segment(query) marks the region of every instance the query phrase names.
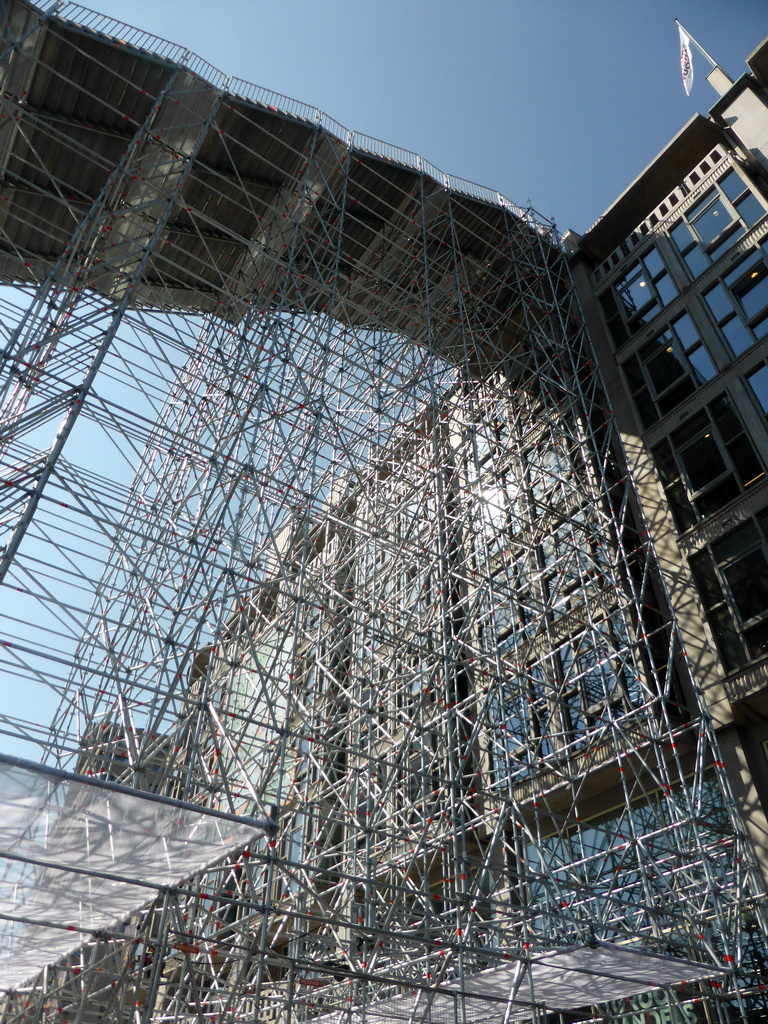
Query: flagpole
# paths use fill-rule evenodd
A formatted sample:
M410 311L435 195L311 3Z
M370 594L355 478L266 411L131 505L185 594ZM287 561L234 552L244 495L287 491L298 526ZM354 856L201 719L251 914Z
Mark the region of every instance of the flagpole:
M702 54L710 63L714 69L720 67L712 57L684 27L677 18L674 18L675 23L677 23L679 27Z

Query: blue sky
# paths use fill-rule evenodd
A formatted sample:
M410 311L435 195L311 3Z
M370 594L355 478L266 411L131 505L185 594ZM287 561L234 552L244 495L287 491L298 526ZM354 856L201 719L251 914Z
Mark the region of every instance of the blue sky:
M767 0L473 0L224 0L93 0L88 6L190 48L222 70L319 107L348 127L417 152L444 170L487 185L555 220L560 229L586 229L696 111L706 112L717 96L705 80L706 61L694 52L695 86L689 99L680 84L676 16L734 79L746 71L744 59L768 33Z

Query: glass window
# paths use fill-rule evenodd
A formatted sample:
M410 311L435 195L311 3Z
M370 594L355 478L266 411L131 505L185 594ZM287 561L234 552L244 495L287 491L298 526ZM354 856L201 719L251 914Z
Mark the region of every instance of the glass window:
M768 332L768 314L766 316L758 320L752 326L752 332L758 339L762 339Z
M717 443L709 430L680 452L680 455L691 486L695 491L701 489L725 472L726 466L720 454Z
M748 272L760 265L762 261L762 256L760 250L753 250L736 265L736 267L723 276L723 280L726 286L731 287L734 283L747 276Z
M623 363L632 396L645 427L652 425L660 416L668 413L693 393L697 387L714 376L717 372L699 336L699 332L690 316L686 313L676 319L669 327L641 349L637 355L630 357Z
M734 202L748 189L747 183L740 176L736 170L732 168L717 182L718 186L728 199Z
M643 262L652 279L664 273L666 268L657 249L653 248L643 256Z
M728 210L720 196L713 197L709 196L699 203L689 215L688 219L701 243L706 247L712 244L733 222L734 218L732 213Z
M733 305L730 298L721 284L718 284L704 293L704 297L716 320L720 321L733 312Z
M739 560L722 570L740 617L745 621L768 611L768 562L763 551L755 551L750 555Z
M717 511L744 491L764 478L764 470L746 433L728 398L722 394L705 409L695 415L654 448L653 454L671 511L679 529L684 530Z
M646 388L642 388L633 397L639 413L643 426L647 428L653 425L659 418L660 414L654 401Z
M703 296L708 305L733 353L738 355L745 351L768 330L768 264L765 253L756 249L734 269L724 276L723 281L708 289Z
M676 319L672 325L673 330L692 369L694 382L698 385L712 378L717 372L707 351L700 339L698 330L687 312Z
M768 304L768 266L761 264L760 266L751 270L747 278L734 286L733 291L745 315L750 319L765 309Z
M719 651L727 670L734 670L744 665L748 659L745 645L736 627L730 607L726 603L725 593L717 572L714 561L709 551L706 550L692 557L689 564Z
M719 649L727 668L733 670L768 652L768 513L763 513L755 519L751 519L690 559L691 568Z
M715 513L730 502L739 497L740 490L733 476L729 475L701 493L696 499L695 504L701 518L706 518Z
M768 414L768 366L763 365L746 378L764 412Z
M694 240L693 236L686 222L681 220L670 232L671 237L675 242L679 250L684 251Z
M697 384L701 384L711 379L717 373L706 349L700 344L696 349L688 353L688 359L694 372L695 380Z
M703 601L706 607L713 606L723 601L723 592L715 570L713 561L708 552L703 552L692 557L690 562L696 584Z
M760 202L754 194L750 193L736 204L736 209L741 219L749 228L765 215L766 211Z
M653 299L652 293L648 288L648 284L639 263L616 285L616 292L627 318L631 317Z
M735 469L740 482L745 488L762 479L764 475L762 467L758 460L753 447L746 435L742 435L727 446L731 461Z
M668 274L658 250L652 248L643 255L613 287L623 319L631 331L648 322L659 312L660 307L670 303L677 295L677 289Z
M706 412L703 410L692 416L671 435L674 445L678 450L690 441L693 440L705 432L710 429L710 420Z
M727 442L743 432L743 428L739 419L736 414L730 401L725 395L721 395L710 404L709 411L720 430L722 438Z
M609 289L599 299L609 330L613 338L614 344L618 347L628 340L629 336L623 320L619 312L619 307L615 293L613 289Z
M768 621L763 621L758 624L749 628L744 630L744 636L748 649L750 657L754 658L758 658L768 654Z
M636 356L632 356L626 360L623 366L631 392L635 392L641 388L645 387L645 380L642 373Z
M668 390L661 396L657 400L657 405L662 414L665 415L670 412L694 392L696 386L693 380L690 376L686 376L674 387Z
M667 305L677 297L677 290L669 275L665 273L655 281L655 287L662 305Z
M721 329L727 341L729 346L735 355L739 355L748 349L754 342L754 338L748 328L744 325L740 319L734 317L721 327Z
M735 168L730 168L669 233L693 276L698 276L723 252L729 247L765 214L765 208L748 183Z
M696 244L684 256L685 262L692 276L697 277L710 267L710 261L706 254Z
M672 383L680 378L685 372L685 368L675 352L672 344L667 342L672 340L661 336L641 351L641 357L645 362L651 382L657 394L661 393Z
M684 351L687 351L690 346L699 342L699 333L690 316L686 313L676 319L672 325L677 336L682 345Z

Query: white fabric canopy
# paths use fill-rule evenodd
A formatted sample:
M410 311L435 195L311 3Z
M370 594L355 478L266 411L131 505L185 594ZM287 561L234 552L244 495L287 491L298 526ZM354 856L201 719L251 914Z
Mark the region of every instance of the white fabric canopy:
M159 888L178 883L275 827L271 819L260 820L215 814L195 807L116 786L100 785L82 777L9 758L0 758L0 989L13 988L31 979L39 970L80 946L93 932L112 929L153 899Z
M730 972L714 966L625 948L602 942L593 947L587 946L550 952L532 959L527 971L521 972L519 963L491 969L444 986L445 989L475 995L507 1000L519 979L514 1002L542 1005L554 1010L568 1010L624 998L655 988L707 979Z
M553 1011L569 1011L621 999L659 987L697 981L731 973L716 966L634 950L602 942L594 946L573 947L532 956L530 961L510 960L503 965L442 985L438 992L414 991L319 1017L315 1024L358 1024L363 1019L370 1024L406 1024L415 1018L429 1024L496 1024L531 1020L534 1006Z

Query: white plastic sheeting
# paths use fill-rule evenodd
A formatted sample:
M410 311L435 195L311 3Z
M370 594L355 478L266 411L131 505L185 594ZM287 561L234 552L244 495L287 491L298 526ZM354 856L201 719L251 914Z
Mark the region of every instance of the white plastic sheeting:
M417 1016L427 1024L507 1024L531 1020L534 1005L543 1011L571 1011L624 998L657 988L702 980L730 973L726 968L619 947L603 941L592 946L582 946L535 955L528 961L511 959L505 964L468 977L461 981L448 982L435 992L424 990L406 993L319 1017L315 1024L353 1024L363 1020L369 1024L406 1024Z
M569 1010L620 999L657 988L702 980L731 972L716 966L629 949L601 942L594 945L554 951L532 959L527 970L512 961L508 967L494 968L466 978L463 983L449 983L444 988L469 994L507 1000L512 996L514 1003L533 1003L555 1010Z
M85 778L8 758L0 758L0 989L14 988L80 945L94 932L115 928L131 914L149 903L161 888L178 883L274 828L273 821L212 814L180 802L168 801L117 786L100 786Z

